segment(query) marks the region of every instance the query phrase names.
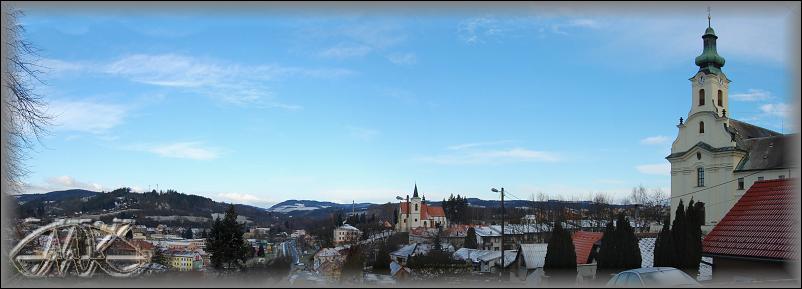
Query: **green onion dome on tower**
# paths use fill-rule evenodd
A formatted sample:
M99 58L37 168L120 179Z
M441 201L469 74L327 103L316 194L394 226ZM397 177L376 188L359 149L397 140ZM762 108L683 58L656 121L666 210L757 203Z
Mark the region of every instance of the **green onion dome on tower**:
M704 35L702 36L704 45L702 54L695 58L695 64L700 67L699 71L708 74L722 74L721 67L723 67L725 63L725 59L717 53L716 44L716 40L718 37L716 36L713 28L709 26L706 30Z

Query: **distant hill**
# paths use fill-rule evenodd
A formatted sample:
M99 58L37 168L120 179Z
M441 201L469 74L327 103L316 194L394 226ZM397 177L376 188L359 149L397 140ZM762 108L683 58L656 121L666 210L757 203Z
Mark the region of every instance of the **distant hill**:
M70 189L72 190L55 191L47 193L39 194L24 194L14 195L17 201L22 203L31 201L35 200L46 201L59 201L67 199L76 198L93 197L101 193L98 192L80 189Z
M145 216L188 216L210 218L212 213L224 213L229 204L215 201L209 198L195 195L179 193L175 191L136 193L124 187L110 192L95 192L83 190L73 190L59 191L42 194L26 194L14 196L18 203L16 210L19 217L24 218L29 217L46 218L67 216L72 217L86 215L103 216L107 218L138 218L138 222L143 221ZM270 215L265 209L247 205L234 204L238 214L249 218L254 221L266 221L270 219Z

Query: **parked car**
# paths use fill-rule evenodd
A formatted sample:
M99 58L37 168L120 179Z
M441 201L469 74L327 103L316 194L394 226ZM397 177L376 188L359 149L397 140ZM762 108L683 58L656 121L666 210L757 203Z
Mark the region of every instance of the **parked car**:
M670 267L653 267L651 268L642 268L629 270L621 272L612 277L605 286L609 288L634 288L657 287L702 287L695 279L678 269Z

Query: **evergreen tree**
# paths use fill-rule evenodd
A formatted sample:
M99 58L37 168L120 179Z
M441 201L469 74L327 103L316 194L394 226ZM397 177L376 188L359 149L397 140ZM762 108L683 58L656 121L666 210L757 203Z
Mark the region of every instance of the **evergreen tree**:
M186 228L183 233L182 236L184 239L193 239L193 233L191 229L192 228Z
M156 247L155 249L154 247L154 253L152 257L151 258L151 263L154 263L166 266L168 266L168 257L164 254L160 248Z
M567 231L562 228L561 221L557 221L551 234L551 237L547 246L547 252L545 258L544 269L576 269L576 255L575 250L570 232Z
M465 238L463 247L471 249L477 249L478 245L477 242L477 238L475 230L473 227L469 227L467 231Z
M240 262L244 262L252 248L244 241L242 226L236 221L237 214L233 205L230 205L226 212L223 220L216 219L209 236L206 241L207 245L206 247L211 255L210 259L215 268L220 269L225 265L229 270L240 267Z
M617 259L615 250L616 246L615 229L612 221L607 223L601 242L597 257L597 264L598 268L616 268L620 267L616 263Z
M623 213L619 213L616 228L616 233L618 240L617 244L620 246L617 249L620 255L620 259L621 269L630 269L641 268L642 264L642 258L639 245L639 240L635 234L634 229L630 224L629 220L625 217Z
M623 213L619 213L615 222L611 221L606 226L597 257L597 267L603 269L632 269L641 267L642 257L640 251L639 242L633 228Z
M654 267L677 267L677 256L675 254L674 242L670 228L670 217L666 216L661 230L655 242L654 255Z
M676 210L671 232L674 245L674 254L679 258L677 261L677 268L684 269L686 264L685 257L687 252L688 236L687 232L686 215L683 200L680 200L679 204Z
M686 222L687 230L686 228L687 237L686 241L687 243L686 247L687 253L680 256L685 256L685 269L698 269L699 267L702 255L702 236L701 227L704 222L703 216L704 204L700 202L695 203L692 198L686 211Z

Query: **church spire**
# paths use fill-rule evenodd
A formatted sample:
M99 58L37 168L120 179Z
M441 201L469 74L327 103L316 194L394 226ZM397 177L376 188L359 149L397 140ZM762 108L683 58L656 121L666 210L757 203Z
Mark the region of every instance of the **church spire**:
M413 197L413 198L417 198L419 197L418 192L417 186L415 182Z
M700 67L699 71L708 74L722 74L721 67L723 67L726 60L717 53L716 42L717 37L714 30L711 26L710 22L711 22L710 10L708 6L708 27L702 37L703 39L703 52L695 60L695 64Z

